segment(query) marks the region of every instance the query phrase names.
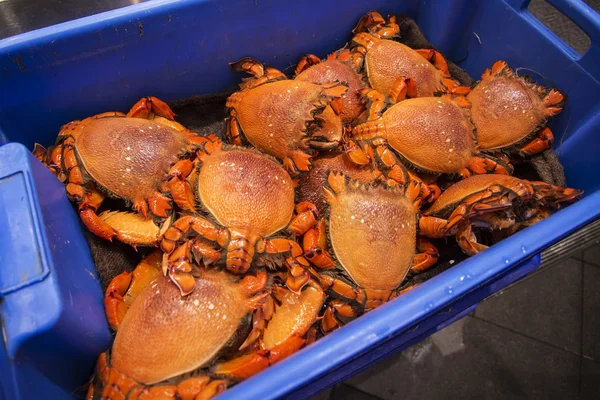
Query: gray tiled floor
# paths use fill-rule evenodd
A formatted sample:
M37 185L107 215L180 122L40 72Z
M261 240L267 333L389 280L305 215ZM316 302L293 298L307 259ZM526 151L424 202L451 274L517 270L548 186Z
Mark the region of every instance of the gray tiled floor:
M600 363L600 270L600 266L585 264L583 271L584 276L583 293L583 322L582 351L583 355L599 363ZM591 251L596 251L600 248L599 244Z
M480 305L475 312L476 317L515 331L555 346L575 353L579 351L581 344L580 330L581 318L582 262L574 259L569 259L562 265L558 267L553 267L528 281L518 284L519 288L511 288L507 293L497 295Z
M522 281L480 304L473 315L459 321L401 353L386 360L322 394L314 399L419 399L510 399L517 398L600 399L600 266L587 262L600 254L600 243L582 253L558 265L547 268L536 275Z

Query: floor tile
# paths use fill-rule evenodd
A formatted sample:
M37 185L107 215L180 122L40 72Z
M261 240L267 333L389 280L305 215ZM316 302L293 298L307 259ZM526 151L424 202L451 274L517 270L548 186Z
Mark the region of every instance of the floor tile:
M314 395L309 398L311 400L329 400L331 399L331 395L334 388L332 387L329 388L319 393Z
M578 391L579 375L579 357L570 353L512 332L485 321L474 318L467 317L462 330L464 349L444 356L430 337L417 345L424 354L417 358L401 354L390 358L345 382L350 385L385 399L480 399L545 398L575 399Z
M380 398L372 395L363 391L342 383L337 385L334 389L332 393L331 400L380 400Z
M585 250L580 250L571 254L570 256L575 259L584 261L584 256Z
M600 272L600 268L585 263L584 268L583 315L583 326L582 349L585 356L593 359L597 362L600 362Z
M565 260L561 265L554 266L501 292L481 303L475 311L475 316L531 337L578 354L580 350L581 332L581 318L582 262L573 258Z
M584 359L582 366L581 392L583 400L595 400L600 398L600 364L596 362L589 360Z
M588 263L600 266L600 242L596 242L598 243L595 243L584 251L583 259Z

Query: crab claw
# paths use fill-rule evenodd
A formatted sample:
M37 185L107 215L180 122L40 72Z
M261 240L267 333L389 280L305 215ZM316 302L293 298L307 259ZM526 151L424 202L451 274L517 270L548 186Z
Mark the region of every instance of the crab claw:
M160 251L155 251L141 261L132 273L125 271L112 279L107 288L105 293L104 304L108 322L113 329L117 330L121 323L126 312L133 301L140 291L145 287L159 274L161 261Z
M123 299L124 296L131 282L132 274L126 271L113 278L106 289L104 301L106 316L110 326L115 330L117 330L128 308Z
M114 231L118 240L135 246L138 245L147 246L158 245L161 234L160 228L154 223L152 219L145 219L137 213L117 211L104 211L97 217ZM168 226L167 222L164 226Z
M263 350L250 354L222 363L216 365L212 372L217 375L237 380L245 380L255 375L270 366L296 352L305 344L305 340L298 337L293 337L281 345L276 347L271 350Z
M126 117L136 118L140 118L149 119L151 113L153 113L164 118L168 120L173 120L176 115L166 103L161 100L157 98L152 96L148 96L141 99L134 105L128 113Z

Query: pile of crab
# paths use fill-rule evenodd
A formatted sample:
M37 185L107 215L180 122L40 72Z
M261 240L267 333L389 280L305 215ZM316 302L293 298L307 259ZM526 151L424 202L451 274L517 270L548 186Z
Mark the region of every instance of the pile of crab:
M116 332L113 347L100 356L88 392L88 399L206 399L278 362L336 328L394 298L413 286L406 279L435 265L440 255L430 239L453 238L467 256L486 250L480 234L493 231L502 238L535 223L580 196L580 191L512 176L513 163L551 148L553 137L546 120L561 111L563 96L559 91L539 86L514 73L505 62L497 61L472 88L454 82L443 55L432 49L413 49L398 42L399 29L393 16L387 20L372 10L359 21L350 44L322 60L311 54L300 59L293 78L247 57L230 65L250 75L228 99L227 142L214 135L200 136L176 122L169 105L154 97L143 98L127 113L109 112L64 125L51 149L36 146L34 153L64 184L86 227L100 238L156 248L132 271L115 276L106 291L105 304L108 321ZM100 210L105 197L123 199L132 209Z

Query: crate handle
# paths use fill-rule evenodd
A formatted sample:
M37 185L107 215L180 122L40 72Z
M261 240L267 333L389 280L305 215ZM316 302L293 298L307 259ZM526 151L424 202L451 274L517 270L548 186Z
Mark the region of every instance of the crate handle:
M593 9L581 0L545 0L553 6L567 17L587 34L593 44L600 44L600 15Z

